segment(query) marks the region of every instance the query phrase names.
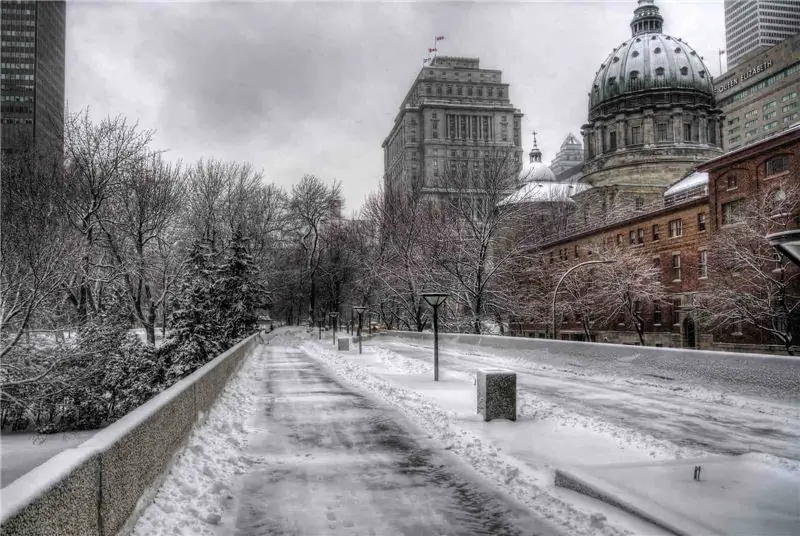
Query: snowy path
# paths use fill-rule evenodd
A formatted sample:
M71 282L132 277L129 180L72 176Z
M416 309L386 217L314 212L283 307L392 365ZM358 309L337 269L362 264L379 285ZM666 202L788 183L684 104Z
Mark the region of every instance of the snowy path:
M376 404L340 383L325 369L297 348L270 352L265 371L266 404L254 422L255 432L248 438L248 456L259 461L241 477L233 530L225 533L240 536L276 534L377 534L439 535L444 534L554 534L553 530L538 522L519 506L494 492L468 472L448 453L434 447L424 437L416 434L396 411Z
M716 454L739 454L749 452L759 452L800 461L800 412L795 393L782 397L761 398L736 393L735 386L703 386L696 382L653 377L648 373L631 369L621 371L610 363L568 363L568 356L560 363L552 365L552 356L541 356L529 351L523 358L501 350L441 345L440 350L440 368L472 375L478 368L503 367L517 371L521 407L527 402L537 410L537 418L583 416L642 433L684 447ZM402 356L423 366L431 362L432 346L428 343L378 339L371 344L376 352L388 359Z

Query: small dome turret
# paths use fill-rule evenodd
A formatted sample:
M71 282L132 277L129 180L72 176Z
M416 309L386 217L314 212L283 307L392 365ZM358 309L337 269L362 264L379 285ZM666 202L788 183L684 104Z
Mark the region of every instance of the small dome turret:
M534 133L534 143L529 155L530 159L529 163L524 166L520 174L520 180L524 182L530 182L555 181L555 176L551 169L547 165L542 162L542 153L537 144L536 139L536 133Z

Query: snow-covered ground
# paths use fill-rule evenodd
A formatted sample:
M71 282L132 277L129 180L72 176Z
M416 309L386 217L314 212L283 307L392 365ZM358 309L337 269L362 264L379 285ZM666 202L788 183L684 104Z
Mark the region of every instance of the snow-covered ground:
M440 382L433 383L431 343L382 337L365 342L363 355L335 352L328 341L308 340L303 347L335 369L340 375L374 392L396 406L430 434L471 463L473 467L541 515L558 521L569 533L624 531L652 534L658 530L601 503L553 485L554 468L591 464L628 463L753 452L761 459L797 478L800 474L800 413L794 394L771 393L764 397L737 393L734 385L710 386L700 381L676 381L616 366L572 361L567 357L454 345L440 345ZM518 422L484 422L476 415L475 371L481 368L508 368L518 373Z
M442 346L440 354L440 383L432 382L432 346L423 342L381 337L365 342L364 353L334 351L331 341L297 328L284 328L271 344L256 351L198 429L135 528L133 535L201 535L289 533L370 534L398 527L374 511L389 505L395 514L417 500L395 491L405 485L416 494L419 483L408 479L408 466L400 475L386 471L395 461L394 455L368 443L376 434L363 429L376 423L356 394L348 395L346 385L389 404L424 433L418 440L443 448L476 471L498 496L508 495L568 535L666 534L654 525L601 502L554 485L554 470L590 464L631 463L749 452L791 479L800 479L800 416L793 395L755 396L752 392L738 393L734 387L657 378L647 372L542 356L463 346ZM480 368L511 368L518 373L518 420L485 422L476 414L475 371ZM340 377L340 384L327 381L308 355ZM448 524L439 517L431 517L429 522L447 532ZM375 486L375 494L366 493L360 486L367 482Z

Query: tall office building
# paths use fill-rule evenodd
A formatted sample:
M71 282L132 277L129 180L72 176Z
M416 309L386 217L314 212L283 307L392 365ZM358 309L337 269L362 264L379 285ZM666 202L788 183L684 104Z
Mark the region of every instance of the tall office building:
M724 0L725 16L727 65L729 70L738 64L742 56L761 47L768 47L776 44L800 32L800 0Z
M519 165L522 165L521 126L522 113L511 104L508 84L502 81L502 71L480 68L479 59L438 56L420 71L403 101L391 131L383 143L385 180L388 186L401 186L418 195L434 196L445 191L441 182L449 166L466 165L473 169L480 169L482 159L499 150L508 150Z
M2 149L8 150L35 143L39 145L53 141L57 143L63 135L65 96L65 41L66 5L65 1L24 2L3 0L0 4L0 31L2 38L0 45L0 81L2 85L0 108L2 137Z

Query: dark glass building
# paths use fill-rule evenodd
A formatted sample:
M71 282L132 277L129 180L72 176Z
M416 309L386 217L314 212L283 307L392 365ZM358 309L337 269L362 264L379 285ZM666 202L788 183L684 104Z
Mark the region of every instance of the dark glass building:
M2 124L2 149L9 150L34 143L40 146L49 142L60 143L64 126L65 83L65 39L66 5L64 1L21 2L3 0L0 4L0 21L2 39L0 53L0 75L2 86L0 92L0 120Z

